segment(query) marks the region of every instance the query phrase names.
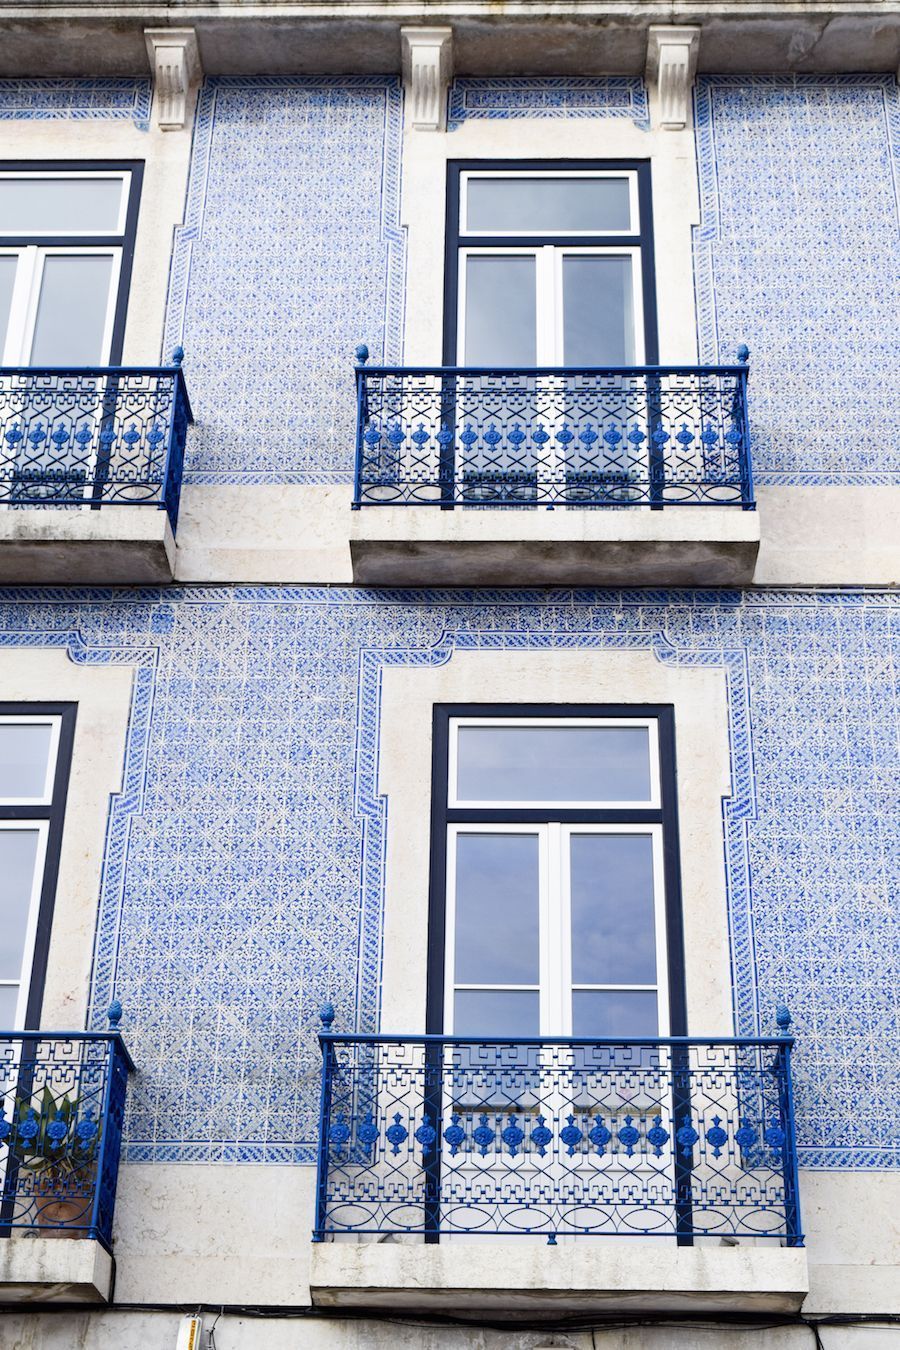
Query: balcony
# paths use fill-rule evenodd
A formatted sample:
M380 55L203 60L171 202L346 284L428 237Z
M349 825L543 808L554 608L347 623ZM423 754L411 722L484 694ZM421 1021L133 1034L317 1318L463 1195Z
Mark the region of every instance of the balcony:
M351 549L354 580L364 584L742 584L751 581L759 544L751 471L746 356L733 366L691 367L494 369L367 367L365 347L358 350L356 467Z
M72 369L0 368L0 582L79 583L150 583L171 581L187 425L193 421L178 350L171 367L113 367Z
M321 1037L324 1064L316 1220L312 1266L313 1301L324 1306L497 1309L515 1312L623 1309L789 1311L799 1308L807 1287L799 1208L788 1034L770 1039L550 1040L474 1039L443 1036L337 1035L327 1031Z
M117 1030L104 1033L7 1032L0 1035L0 1302L107 1302L111 1294L113 1267L111 1252L112 1225L128 1073L134 1066Z

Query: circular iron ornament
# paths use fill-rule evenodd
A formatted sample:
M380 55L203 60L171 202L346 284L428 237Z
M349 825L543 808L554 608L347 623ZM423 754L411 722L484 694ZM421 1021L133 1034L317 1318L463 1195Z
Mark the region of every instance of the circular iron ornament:
M336 1121L331 1126L329 1132L329 1140L339 1151L349 1140L351 1133L350 1125L346 1122L343 1112L339 1112Z
M550 435L544 428L542 423L538 423L537 427L532 438L534 444L541 446L547 443L550 439Z
M676 1134L676 1140L684 1156L689 1156L700 1137L698 1133L693 1127L689 1116L682 1117L682 1124Z
M713 1124L706 1134L707 1141L712 1148L714 1158L720 1157L723 1146L727 1143L727 1131L721 1127L720 1116L713 1116Z
M79 1140L86 1143L95 1137L97 1133L97 1125L91 1117L86 1117L78 1122L75 1133Z
M658 1114L654 1119L654 1125L647 1133L647 1139L657 1157L661 1156L663 1147L669 1139L669 1133L662 1127L661 1118Z
M473 1133L473 1140L478 1147L482 1156L486 1156L489 1148L494 1143L494 1131L488 1124L488 1120L486 1115L481 1115L478 1126Z
M531 1138L540 1156L546 1155L546 1149L552 1140L553 1136L552 1131L546 1126L544 1117L539 1115L536 1119L536 1123L531 1132Z
M51 1141L51 1147L59 1147L67 1136L68 1128L66 1121L57 1113L52 1122L47 1127L47 1137Z
M417 1142L421 1145L423 1152L427 1153L432 1149L437 1137L437 1133L431 1122L430 1117L426 1114L421 1125L417 1129L414 1136Z
M0 1111L0 1142L6 1139L10 1133L11 1129L11 1124L5 1117L1 1109Z
M755 1129L748 1124L746 1120L742 1120L741 1126L735 1133L735 1141L743 1152L746 1152L753 1148L757 1141L757 1133Z
M455 1156L461 1147L465 1140L465 1132L463 1128L459 1123L459 1115L454 1115L451 1120L451 1123L444 1132L443 1136L445 1141L449 1146L451 1156Z
M588 1137L598 1154L602 1155L605 1151L607 1145L610 1141L612 1137L611 1132L602 1122L602 1118L596 1118L596 1122L589 1133Z
M518 1125L514 1116L509 1116L509 1123L502 1132L501 1137L508 1148L512 1156L516 1156L525 1137L524 1132Z
M634 1146L638 1143L640 1136L639 1130L632 1123L633 1117L630 1115L625 1115L625 1125L618 1132L618 1138L624 1147L626 1156L632 1157L634 1153Z
M368 1147L375 1143L379 1136L379 1130L372 1118L371 1112L367 1112L363 1121L360 1125L357 1132L358 1138L363 1145Z
M779 1121L774 1117L765 1132L765 1142L772 1148L778 1150L782 1148L785 1141L785 1134Z
M582 1141L582 1131L574 1124L574 1116L570 1115L567 1118L568 1124L560 1131L560 1139L567 1147L568 1156L573 1156L576 1148Z
M392 1145L392 1152L394 1155L398 1154L401 1146L408 1136L408 1130L403 1126L402 1121L401 1113L397 1112L394 1116L394 1123L385 1131L388 1142Z
M27 1140L32 1139L38 1134L39 1128L39 1124L35 1112L33 1108L29 1108L26 1118L18 1127L18 1133L21 1138Z

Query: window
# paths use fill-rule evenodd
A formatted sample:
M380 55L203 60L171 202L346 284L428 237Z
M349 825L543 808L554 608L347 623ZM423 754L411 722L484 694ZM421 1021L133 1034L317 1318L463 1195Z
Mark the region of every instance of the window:
M5 879L0 894L0 1030L14 1030L37 1025L40 1013L75 719L74 705L6 705L0 705L0 874Z
M116 364L120 359L142 172L141 165L21 164L0 164L0 364L7 366L86 366Z
M566 708L436 708L429 981L429 1030L468 1036L636 1038L685 1033L682 948L674 789L674 734L671 708Z
M448 250L445 345L447 362L471 367L634 366L657 361L653 285L649 166L638 162L571 163L469 163L451 164L448 197Z

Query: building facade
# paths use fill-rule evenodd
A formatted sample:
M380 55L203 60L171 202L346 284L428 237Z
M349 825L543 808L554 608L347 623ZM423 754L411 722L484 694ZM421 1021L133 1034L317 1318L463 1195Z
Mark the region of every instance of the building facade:
M0 943L0 1346L33 1347L538 1346L882 1350L900 1339L900 950L897 750L900 224L900 17L888 3L536 4L0 3L0 856L4 878Z

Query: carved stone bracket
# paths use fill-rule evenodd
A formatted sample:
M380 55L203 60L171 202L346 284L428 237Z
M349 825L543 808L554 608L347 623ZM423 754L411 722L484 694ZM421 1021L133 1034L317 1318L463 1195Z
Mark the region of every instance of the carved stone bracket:
M155 85L155 115L160 130L175 130L184 128L186 119L187 97L190 88L203 78L195 31L191 28L172 28L168 29L145 29L144 33Z
M419 130L446 130L447 88L452 75L452 29L448 27L401 27L403 73L407 104L406 114L408 125Z
M697 66L700 35L700 27L651 25L648 31L648 44L646 66L646 81L656 83L658 96L656 122L660 129L682 129L690 123L690 97Z

